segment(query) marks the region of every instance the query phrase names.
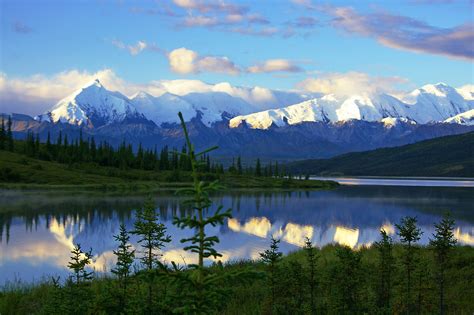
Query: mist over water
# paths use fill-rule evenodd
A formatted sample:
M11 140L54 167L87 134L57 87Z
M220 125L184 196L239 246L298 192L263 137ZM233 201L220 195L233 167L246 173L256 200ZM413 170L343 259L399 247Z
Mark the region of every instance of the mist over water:
M233 208L233 218L226 221L223 226L209 229L208 235L218 234L221 241L217 248L223 254L222 261L259 258L259 253L268 247L270 235L281 238L281 248L284 253L296 250L303 245L305 237L310 237L317 246L333 243L345 244L353 248L371 244L379 239L379 231L382 227L396 239L395 226L404 215L417 216L419 225L424 233L420 242L426 245L434 231L433 224L439 220L444 211L450 210L456 222L455 235L461 244L474 246L474 188L452 187L345 186L330 191L244 191L223 193L214 197L215 206L222 204L226 208ZM118 233L119 225L122 221L130 231L133 227L134 213L142 204L146 196L105 196L86 194L68 194L7 191L0 191L0 284L17 279L28 282L39 280L43 277L54 275L66 276L68 271L66 267L73 244L80 243L84 249L93 248L94 268L98 271L110 270L114 263L113 251L116 246L112 236ZM155 196L158 210L173 240L163 251L163 259L168 262L174 261L182 265L194 263L194 257L182 250L181 238L190 236L193 232L179 229L172 225L172 217L189 211L181 205L181 199L170 192L162 192ZM132 244L136 245L136 238L132 237Z

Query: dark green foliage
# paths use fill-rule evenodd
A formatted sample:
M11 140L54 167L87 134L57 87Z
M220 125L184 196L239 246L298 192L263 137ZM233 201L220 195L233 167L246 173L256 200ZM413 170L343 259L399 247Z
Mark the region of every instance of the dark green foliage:
M112 251L117 258L116 267L110 271L117 276L119 289L115 292L117 296L118 304L121 310L125 310L128 306L129 294L127 290L129 286L131 272L131 268L134 261L135 255L135 251L132 246L129 242L130 238L129 234L126 229L123 223L120 226L119 234L114 236L114 239L118 242L118 246L117 250Z
M130 275L125 309L121 307L118 300L119 280L115 277L98 277L78 288L75 284L62 284L56 280L56 286L51 279L31 285L20 284L5 286L0 289L0 314L78 314L81 310L85 314L146 314L147 283L140 273ZM211 274L218 273L221 278L216 285L227 293L220 303L218 311L208 313L231 314L269 314L269 293L268 278L255 277L249 278L243 283L234 277L225 278L227 274L233 274L250 269L256 271L268 273L268 266L259 261L234 261L223 265L217 264L204 268ZM450 285L445 287L447 305L446 314L471 314L474 309L472 278L474 278L474 248L469 246L457 246L452 247L449 257L451 262L444 271ZM307 284L300 285L302 275L308 278L307 251L301 250L283 257L279 263L279 269L277 287L277 304L280 310L291 310L279 314L301 314L300 310L309 315L309 297ZM335 276L335 271L340 270L340 258L335 254L341 246L330 245L313 249L318 257L317 270L318 287L317 292L317 314L341 314L341 304L339 292L339 280L346 282L351 274ZM377 305L377 295L379 275L376 267L379 262L379 249L374 246L367 249L359 249L360 261L358 292L355 307L359 310L359 314L381 314ZM429 276L438 269L433 248L424 246L419 249L420 260L423 264L423 286L418 286L419 274L414 273L414 291L418 294L421 287L421 300L420 309L425 314L439 314L438 305L437 278ZM182 299L195 294L191 286L184 286L172 276L155 278L154 286L157 291L154 302L166 306L157 310L158 314L177 313L184 313ZM405 274L402 269L395 268L393 272L392 314L404 313L403 302L405 296L405 283L397 281ZM403 245L393 244L393 253L396 260L401 259L404 253ZM296 306L302 295L305 299L303 305Z
M126 291L126 288L131 271L131 268L134 261L135 255L135 250L130 248L133 246L129 243L130 237L123 222L120 226L119 234L114 236L114 238L119 244L117 250L112 251L117 258L116 267L111 270L118 278L122 285L124 291Z
M360 312L360 308L357 302L360 299L359 292L362 280L361 265L361 253L353 251L350 247L342 246L336 249L336 256L338 260L334 266L332 275L334 288L335 302L334 308L338 314L356 314Z
M392 280L392 275L394 267L393 246L393 240L383 228L380 232L381 236L381 240L374 244L378 251L379 260L378 267L378 274L377 297L377 305L380 310L380 314L391 314L391 302Z
M435 233L430 241L430 246L432 246L435 253L435 260L437 264L436 277L438 286L439 298L439 314L446 314L445 299L445 281L446 283L445 271L448 267L450 260L450 253L457 242L456 238L454 236L454 229L455 221L451 218L449 213L445 213L440 223L435 224Z
M257 158L255 169L255 176L262 176L261 163L259 158Z
M11 116L8 116L8 118L6 126L5 125L5 117L3 114L1 118L0 133L0 150L7 150L13 152L14 148L14 143L12 125L12 121Z
M74 248L71 251L72 256L70 258L70 262L68 263L68 267L72 272L71 280L73 280L77 286L91 280L94 272L87 271L87 267L91 264L92 253L91 255L92 249L88 252L83 252L80 244L76 244Z
M5 128L4 117L2 116L0 128L0 150L4 150L6 146L6 132Z
M15 150L31 157L48 161L54 161L67 164L86 163L93 163L97 165L118 168L122 170L132 169L147 170L161 170L165 171L174 170L190 172L191 168L190 162L185 155L181 155L175 150L171 150L166 146L161 149L159 154L156 149L144 149L140 143L134 152L131 144L123 142L116 148L105 142L96 143L94 138L84 139L81 132L78 138L70 140L60 132L55 143L53 143L50 133L47 134L46 142L42 144L39 135L29 132L26 137L25 141L17 141L21 143L24 142L23 150ZM202 170L206 172L219 173L223 166L215 162L212 162L209 156L205 156L207 167ZM5 140L0 142L0 150L3 143L7 150L9 141L7 130L3 138L0 128L0 138Z
M21 177L20 174L19 174L12 169L8 167L0 167L0 181L7 182L15 182L19 181Z
M196 153L193 145L190 141L184 119L180 112L179 116L185 137L187 151L180 153L190 161L193 181L192 187L178 190L179 194L190 197L185 202L195 213L184 217L175 217L172 223L183 229L188 228L196 232L194 236L181 240L182 243L191 243L183 249L197 254L198 263L189 265L192 271L186 273L182 273L176 278L180 283L189 290L184 296L183 305L180 309L186 313L203 313L214 312L221 303L222 293L217 286L217 284L221 278L218 273L207 273L204 267L204 259L213 257L214 259L223 256L214 249L214 245L219 242L218 236L208 236L205 230L208 225L214 226L222 225L225 219L231 217L231 210L222 211L223 207L219 206L212 216L205 217L204 211L212 205L210 198L210 194L218 191L221 187L217 181L209 183L200 180L198 176L199 169L206 169L210 168L209 159L201 159L205 154L215 149L215 147Z
M403 257L403 262L406 274L406 294L405 303L406 311L409 315L413 308L412 285L412 274L416 267L417 259L416 252L417 248L414 246L419 240L422 234L421 229L417 227L417 221L416 217L411 217L407 216L407 217L402 218L401 223L395 225L397 229L397 233L400 238L401 243L404 244L405 251Z
M269 287L270 295L269 293L270 299L270 306L272 313L277 309L276 300L277 287L276 286L277 282L278 264L281 260L283 254L279 250L279 246L280 240L275 239L272 235L271 240L270 248L259 254L263 263L267 265L268 271Z
M147 313L154 313L154 282L158 272L164 267L160 260L162 248L171 241L171 237L166 234L166 228L164 224L159 222L158 214L155 209L155 204L150 196L146 201L143 208L137 211L135 224L132 233L139 237L138 242L141 246L143 250L140 260L145 269L143 275L145 278L148 286L147 299ZM158 267L158 271L154 269Z
M417 176L474 177L474 132L464 134L441 137L398 147L377 149L370 151L344 154L330 159L312 160L307 160L289 163L288 166L292 172L325 175L378 176Z
M159 258L161 255L159 252L165 245L171 241L171 237L166 234L166 228L164 224L159 222L159 218L155 208L155 203L150 196L146 201L142 209L137 210L136 219L132 233L139 237L138 242L144 250L141 252L142 256L140 259L143 265L149 270L151 270L159 264Z
M8 119L6 137L6 146L7 150L13 152L14 148L14 143L12 129L12 123L11 116L9 116Z
M318 258L315 252L315 249L310 239L306 238L304 247L307 257L307 263L308 267L307 276L307 281L309 292L309 299L310 301L309 306L310 314L315 314L317 309L316 298L316 289L317 285L316 278L316 266Z
M242 175L243 171L242 166L241 158L240 155L237 159L237 174Z

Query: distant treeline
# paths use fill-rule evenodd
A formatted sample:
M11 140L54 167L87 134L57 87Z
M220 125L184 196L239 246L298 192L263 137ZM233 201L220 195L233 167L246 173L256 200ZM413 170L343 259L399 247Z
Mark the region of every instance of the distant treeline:
M14 140L11 127L12 123L10 116L7 123L2 119L0 134L0 150L5 150L26 155L33 158L66 164L83 163L95 163L102 166L124 169L157 170L168 170L191 171L191 164L186 154L187 149L184 145L180 150L165 146L158 151L157 147L150 149L144 148L140 143L135 151L131 143L121 142L117 148L105 141L96 142L94 137L84 138L81 130L78 137L71 139L60 131L57 139L52 139L48 131L46 142L41 141L39 134L28 132L25 140ZM200 158L200 172L222 174L226 172L236 175L246 175L270 177L284 177L291 176L283 166L270 162L263 166L260 159L256 159L255 164L243 166L242 160L240 156L232 159L232 164L226 169L222 163L212 160L209 155L203 154Z

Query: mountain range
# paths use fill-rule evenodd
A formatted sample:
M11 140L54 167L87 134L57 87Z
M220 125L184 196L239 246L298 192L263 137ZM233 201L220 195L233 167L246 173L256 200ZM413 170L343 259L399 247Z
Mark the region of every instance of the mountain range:
M106 140L114 144L124 140L150 147L166 145L180 147L183 143L177 112L181 111L189 123L191 136L198 146L219 145L219 155L291 159L296 158L324 158L348 152L402 145L441 136L468 132L474 130L474 86L457 89L442 83L426 85L398 98L384 93L365 93L347 96L312 94L265 90L265 98L243 96L251 91L241 89L242 95L220 91L196 92L178 95L167 92L157 96L142 91L128 97L119 92L106 89L98 79L61 100L48 111L35 117L18 114L13 115L13 128L15 136L22 138L29 131L37 133L44 138L49 131L53 139L61 132L76 136L82 131L87 136L93 136L100 140Z

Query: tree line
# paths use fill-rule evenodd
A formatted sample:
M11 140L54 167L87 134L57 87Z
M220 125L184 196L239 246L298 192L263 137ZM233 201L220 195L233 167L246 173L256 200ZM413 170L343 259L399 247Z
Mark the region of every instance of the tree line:
M14 142L12 130L12 120L10 115L5 125L5 119L3 115L2 118L0 128L0 150L4 150L13 151L14 149Z
M27 156L47 161L52 161L66 164L83 163L95 163L101 166L114 167L122 169L159 170L170 170L191 171L191 163L186 154L186 144L179 150L165 146L158 151L157 147L150 149L144 148L140 143L135 151L132 144L122 141L116 148L106 141L96 142L94 137L84 138L81 130L78 138L71 138L60 131L57 139L52 139L48 131L46 141L42 142L39 134L28 132L24 141L15 141L22 144L15 147L12 131L12 120L10 115L6 124L3 117L0 132L0 150L6 150L27 155ZM226 172L235 175L244 175L262 177L292 177L285 167L277 162L263 165L258 157L252 165L244 165L240 156L232 159L232 164L226 169L223 164L212 160L208 154L200 157L202 163L200 167L200 172L217 173L222 174Z

